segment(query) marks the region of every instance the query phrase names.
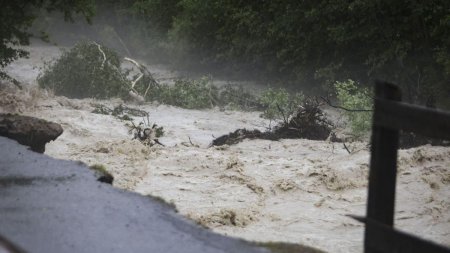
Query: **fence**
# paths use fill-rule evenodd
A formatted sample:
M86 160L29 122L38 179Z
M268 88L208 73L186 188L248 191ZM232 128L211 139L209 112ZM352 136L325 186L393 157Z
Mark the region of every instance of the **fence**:
M416 253L450 253L450 249L446 247L397 230L393 227L397 168L397 154L399 139L399 131L414 132L424 136L450 140L450 113L443 111L402 103L400 90L394 85L383 82L377 82L375 89L375 99L371 143L371 155L369 179L367 211L366 217L354 217L358 220L365 223L365 236L364 249L365 253L399 253L403 252Z

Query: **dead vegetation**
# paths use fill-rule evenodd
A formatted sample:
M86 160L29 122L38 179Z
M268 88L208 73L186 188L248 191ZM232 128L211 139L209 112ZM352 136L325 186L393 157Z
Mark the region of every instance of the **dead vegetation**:
M238 129L235 131L226 135L220 136L212 141L211 146L216 146L237 144L245 139L263 139L268 140L291 139L296 139L325 140L329 137L332 132L333 126L331 122L327 120L323 112L320 108L320 104L311 99L307 99L298 109L294 114L289 117L287 117L277 126L264 132L257 130ZM332 141L339 141L337 138Z
M159 142L158 138L164 135L164 129L156 124L150 122L149 114L145 111L120 104L112 109L104 105L100 104L93 104L95 109L91 112L94 113L114 116L119 119L129 121L126 125L129 130L129 134L133 135L133 139L137 139L147 146L152 146L156 144L164 146L161 142ZM133 121L133 117L142 117L142 121L136 125Z
M164 132L163 127L158 127L157 123L151 125L148 118L147 117L147 121L143 121L137 125L136 125L131 120L131 126L130 124L126 125L129 127L129 133L133 135L133 139L136 139L140 141L144 144L148 146L153 146L157 144L162 146L166 146L157 139L162 136L163 136Z

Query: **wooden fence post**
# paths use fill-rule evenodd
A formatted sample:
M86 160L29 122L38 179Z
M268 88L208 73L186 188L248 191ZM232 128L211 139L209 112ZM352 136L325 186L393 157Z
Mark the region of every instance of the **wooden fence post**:
M391 227L393 226L394 218L395 197L397 166L397 152L399 140L399 130L378 126L373 120L371 143L371 154L369 180L368 193L367 212L366 217ZM375 93L375 102L373 119L377 118L375 114L377 114L377 99L381 99L397 101L401 101L401 91L394 85L383 82L376 82ZM365 236L365 252L369 253L376 252L368 248L369 243L366 242L370 237L370 230L366 225Z

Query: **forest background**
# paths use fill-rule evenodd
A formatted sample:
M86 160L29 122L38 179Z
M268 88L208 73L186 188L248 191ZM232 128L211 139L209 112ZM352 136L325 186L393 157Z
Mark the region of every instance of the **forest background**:
M402 86L405 101L435 107L450 108L450 1L444 0L419 1L413 0L400 0L396 1L378 0L301 1L295 0L248 1L240 0L79 0L75 1L59 0L1 1L0 30L2 41L0 48L0 62L1 68L18 57L26 56L26 52L16 46L28 44L31 37L39 37L63 45L84 39L96 40L119 51L123 54L150 62L168 64L180 69L225 76L231 79L247 79L298 90L306 94L333 94L337 82L352 80L360 88L370 87L375 79L386 80ZM69 25L61 21L62 18L77 21Z

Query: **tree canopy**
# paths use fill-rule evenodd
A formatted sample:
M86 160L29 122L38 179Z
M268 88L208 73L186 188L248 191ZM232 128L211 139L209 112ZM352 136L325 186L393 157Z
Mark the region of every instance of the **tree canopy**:
M383 79L401 85L407 101L422 103L437 103L450 108L450 0L419 1L415 0L340 0L336 1L316 0L267 0L255 1L233 0L83 0L72 1L62 0L36 1L3 1L1 12L1 35L3 39L0 63L3 67L12 60L24 55L23 51L14 49L13 45L26 44L30 35L27 30L35 16L33 10L45 8L62 11L68 18L74 13L79 13L89 19L92 15L95 1L98 11L95 19L106 33L112 31L115 36L120 37L133 54L147 58L176 62L182 66L195 67L209 71L217 68L226 73L243 73L248 76L296 87L306 92L323 92L332 89L337 81L354 80L359 85L367 86L375 79Z
M44 10L48 12L56 11L63 12L65 21L73 21L73 15L78 14L84 16L88 22L94 14L95 6L94 0L16 0L12 1L8 0L0 0L0 36L1 40L0 47L0 79L11 79L2 69L11 62L21 57L26 57L29 53L25 50L18 47L20 46L29 45L31 37L38 37L45 39L47 34L33 34L29 30L40 11Z
M240 62L274 77L310 88L340 80L352 79L364 84L375 78L385 79L402 85L407 99L411 101L423 101L433 94L444 94L447 99L450 95L450 1L444 0L416 1L408 0L392 1L374 0L307 1L287 0L255 1L223 0L219 1L181 0L177 3L178 12L173 17L172 26L168 30L173 40L182 41L186 46L187 53L200 54L203 61L209 64L229 62ZM150 0L146 2L157 2L161 0Z

